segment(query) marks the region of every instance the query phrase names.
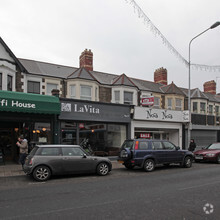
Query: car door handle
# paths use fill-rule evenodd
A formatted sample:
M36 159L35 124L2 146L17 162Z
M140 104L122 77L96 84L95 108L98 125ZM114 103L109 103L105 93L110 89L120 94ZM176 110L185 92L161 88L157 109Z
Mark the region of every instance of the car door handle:
M68 160L70 158L64 157L63 160Z

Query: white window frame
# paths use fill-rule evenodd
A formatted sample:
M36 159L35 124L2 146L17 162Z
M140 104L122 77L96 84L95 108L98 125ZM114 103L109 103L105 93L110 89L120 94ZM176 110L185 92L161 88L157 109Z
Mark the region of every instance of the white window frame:
M182 110L182 99L176 98L175 101L175 110ZM181 105L176 105L179 104ZM178 103L179 102L181 103Z
M85 100L90 100L88 101L92 100L92 86L84 85L80 85L80 99ZM82 89L85 89L83 88L91 90L90 91L90 95L82 95Z
M114 93L115 104L116 103L120 103L120 91L119 90L115 90Z
M193 109L193 113L198 113L198 102L194 102L192 104L192 109L193 107L192 111ZM196 109L194 111L194 103L196 104Z
M205 115L206 111L206 103L204 102L200 102L200 113L204 113ZM204 104L204 111L201 107L201 105Z
M70 98L76 98L76 85L70 85Z
M168 109L172 110L172 102L172 98L167 98L167 109ZM171 103L168 102L170 101ZM170 104L171 104L170 106L169 104Z
M154 97L154 106L152 107L159 109L160 107L160 97Z
M134 105L133 104L133 95L134 93L130 91L124 91L124 104ZM127 93L131 94L132 100L130 101L125 101L125 93Z
M214 111L213 106L214 105L208 105L208 109L209 113L210 114L212 115L213 113L213 109ZM210 110L211 110L211 111L210 112Z
M46 86L47 86L46 91L47 96L48 95L52 95L51 92L53 89L57 89L58 87L58 85L54 83L47 83ZM49 90L49 86L53 87L53 86L55 87Z

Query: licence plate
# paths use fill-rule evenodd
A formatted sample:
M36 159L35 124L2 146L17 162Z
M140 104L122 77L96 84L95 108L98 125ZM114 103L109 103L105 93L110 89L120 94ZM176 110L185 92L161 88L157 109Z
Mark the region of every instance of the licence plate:
M119 160L118 162L120 163L124 163L124 161Z
M202 160L203 158L203 156L195 156L195 159L199 159Z

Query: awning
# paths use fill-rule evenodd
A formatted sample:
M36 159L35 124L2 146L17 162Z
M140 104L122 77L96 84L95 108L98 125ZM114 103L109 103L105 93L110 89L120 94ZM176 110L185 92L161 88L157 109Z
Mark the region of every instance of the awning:
M43 95L27 93L18 92L4 91L0 91L0 111L15 112L29 113L46 114L60 114L60 102L58 97L52 96Z

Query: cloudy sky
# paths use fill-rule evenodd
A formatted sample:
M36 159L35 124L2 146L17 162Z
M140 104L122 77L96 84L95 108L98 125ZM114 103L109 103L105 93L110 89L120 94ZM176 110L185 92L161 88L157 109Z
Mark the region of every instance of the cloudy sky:
M184 64L169 48L154 31L151 26L145 24L143 18L139 18L132 5L123 0L18 0L1 0L0 17L1 36L6 43L17 57L77 67L79 66L79 57L82 51L86 48L91 49L94 55L94 70L104 72L116 74L120 74L124 73L128 76L146 80L153 81L153 74L156 69L163 67L167 69L168 73L168 83L174 82L178 86L184 87L188 88L188 69ZM220 21L220 0L215 0L136 0L136 2L141 8L153 24L182 56L188 61L189 42L194 37L208 28L217 21ZM191 62L210 66L214 65L220 66L220 26L208 31L193 41L191 48ZM220 71L204 71L192 69L191 74L191 88L200 88L203 92L203 83L212 80L217 80L217 92L220 93Z

